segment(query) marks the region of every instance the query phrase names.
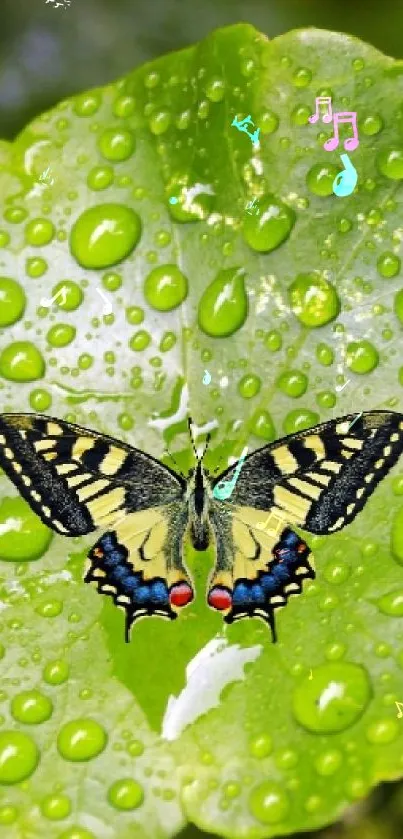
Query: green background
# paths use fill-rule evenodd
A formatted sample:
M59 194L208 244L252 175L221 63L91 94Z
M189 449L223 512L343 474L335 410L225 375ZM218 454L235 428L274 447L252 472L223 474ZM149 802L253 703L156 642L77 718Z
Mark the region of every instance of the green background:
M55 8L44 0L3 0L1 7L0 48L0 117L2 138L11 139L37 114L50 108L61 99L92 86L104 85L139 65L177 49L181 49L202 39L215 28L243 21L249 22L269 37L274 37L291 29L312 26L349 33L371 44L384 53L399 59L403 58L403 1L396 0L380 3L375 0L331 0L221 0L147 0L71 0L68 8ZM315 836L349 839L398 839L403 835L403 786L399 784L384 785L368 800L353 807L341 824L319 832ZM182 839L203 836L197 829L190 827L182 835Z

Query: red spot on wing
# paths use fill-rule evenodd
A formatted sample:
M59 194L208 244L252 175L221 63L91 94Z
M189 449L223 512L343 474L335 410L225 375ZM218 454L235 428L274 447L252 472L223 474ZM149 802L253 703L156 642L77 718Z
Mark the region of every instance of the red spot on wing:
M219 586L215 586L209 591L208 596L208 604L213 608L222 611L231 608L232 604L232 597L230 592L226 588Z
M191 587L187 583L183 582L175 584L170 588L169 595L170 604L173 606L180 607L186 606L193 598L193 592Z

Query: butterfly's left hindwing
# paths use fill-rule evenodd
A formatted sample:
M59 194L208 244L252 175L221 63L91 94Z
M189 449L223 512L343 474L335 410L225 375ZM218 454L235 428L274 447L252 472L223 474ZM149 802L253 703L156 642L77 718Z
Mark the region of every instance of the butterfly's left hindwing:
M126 639L128 642L130 627L135 621L148 615L158 615L170 619L175 619L180 608L186 606L194 597L192 582L182 561L184 536L187 523L187 511L184 504L174 503L147 511L128 515L112 532L105 533L91 550L89 556L90 564L84 582L95 582L100 593L112 596L115 604L126 610Z

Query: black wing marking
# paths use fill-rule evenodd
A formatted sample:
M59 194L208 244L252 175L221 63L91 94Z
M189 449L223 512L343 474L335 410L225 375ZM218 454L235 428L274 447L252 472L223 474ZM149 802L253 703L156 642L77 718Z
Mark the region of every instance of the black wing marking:
M278 441L254 452L246 458L234 490L226 503L255 508L269 512L283 511L290 523L294 522L309 532L323 535L339 530L354 519L376 487L396 462L403 449L403 415L395 412L375 411L365 413L357 420L357 413L333 420ZM215 479L213 486L224 478L230 479L236 469L236 464Z
M136 512L179 499L186 488L186 482L167 467L149 455L113 438L58 419L35 414L2 414L0 418L0 464L22 495L46 525L65 536L80 536L101 527L110 526L130 512Z

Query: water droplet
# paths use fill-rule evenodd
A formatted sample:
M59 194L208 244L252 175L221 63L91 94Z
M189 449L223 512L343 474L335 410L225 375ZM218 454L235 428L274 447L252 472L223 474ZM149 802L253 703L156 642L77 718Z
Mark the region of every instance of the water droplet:
M253 788L249 796L249 805L250 811L256 820L264 824L276 824L284 820L289 812L290 806L288 797L281 786L271 781L264 781Z
M214 200L214 193L212 187L207 184L197 183L192 186L185 186L181 181L170 184L169 193L174 193L173 197L177 198L176 204L168 207L170 214L175 221L180 222L192 222L205 219L212 211Z
M104 268L119 262L128 256L138 243L141 233L141 226L140 217L131 208L115 203L106 203L95 206L83 211L74 224L70 236L70 248L72 254L80 265L85 268Z
M98 722L90 718L80 718L69 722L62 726L57 737L57 747L61 756L67 760L74 761L86 761L92 759L102 752L106 745L107 739L107 735L105 731Z
M33 512L25 500L20 497L9 498L5 497L0 504L0 523L1 527L0 544L0 559L4 561L23 562L39 559L46 551L52 539L52 533Z
M391 743L398 737L399 731L399 726L395 718L386 718L384 719L376 720L369 725L366 731L367 740L371 743L377 745L383 745Z
M385 252L378 257L377 265L378 273L383 277L387 278L391 278L395 276L399 273L401 265L401 261L398 256L391 252Z
M302 67L295 70L293 74L292 79L293 83L296 87L301 88L308 86L312 79L312 72L307 68Z
M53 704L49 698L36 689L32 689L16 694L11 701L11 711L13 718L22 723L29 724L37 724L45 721L49 719L53 711Z
M35 743L31 737L21 732L15 731L2 731L0 734L0 784L12 784L19 783L29 777L34 771L39 761L39 752Z
M246 374L240 381L238 385L238 391L241 397L248 399L252 398L258 394L261 388L261 379L257 375L253 374Z
M265 346L272 352L276 352L280 350L282 346L282 338L280 334L277 330L272 330L268 332L265 338Z
M319 343L316 348L316 357L319 363L325 366L329 366L333 363L334 359L334 350L329 346L323 343Z
M254 413L248 423L248 427L251 433L267 442L272 442L276 437L274 422L270 414L265 410L261 409Z
M317 270L304 274L299 274L295 280L290 286L288 291L291 307L298 320L305 326L317 328L324 325L336 318L340 310L340 300L332 284L323 278Z
M138 332L134 333L129 342L130 349L136 352L140 352L147 348L151 342L151 337L149 333L145 330L139 330Z
M49 344L53 347L58 348L66 346L73 341L76 335L76 328L69 324L59 323L51 327L48 332L46 337Z
M281 391L288 396L293 398L297 398L301 396L306 392L308 385L308 379L305 374L298 370L290 370L283 373L278 377L276 384Z
M259 214L251 215L245 211L243 226L243 235L246 241L251 248L259 252L269 252L280 246L289 236L295 222L295 214L293 210L273 195L269 193L259 199Z
M344 583L348 579L351 574L351 567L348 563L337 561L331 561L325 566L324 571L324 577L327 582L338 585Z
M131 778L124 779L118 780L111 785L108 791L108 800L114 807L120 810L130 810L137 809L142 803L144 799L144 791L140 784Z
M101 92L96 92L92 91L91 93L86 92L73 98L73 112L79 116L86 117L91 116L98 111L99 108L102 103L102 96Z
M70 815L72 808L71 800L65 795L59 794L60 795L53 794L45 797L40 804L40 808L43 816L52 821L62 820Z
M0 375L10 381L17 382L28 382L43 378L45 371L45 362L40 352L36 346L28 341L17 341L10 344L3 349L0 356Z
M34 218L25 226L25 239L27 244L38 247L48 244L54 236L55 232L55 228L53 224L50 220L43 218Z
M324 164L314 164L307 173L306 180L307 186L314 195L325 197L329 196L333 194L333 183L336 176L341 170L340 166L332 163L328 163Z
M224 98L225 90L225 85L224 81L220 78L215 78L209 80L206 85L206 95L211 102L220 102Z
M382 596L377 602L378 608L384 614L393 617L403 617L403 590L396 590Z
M257 735L251 742L250 745L250 754L254 757L260 759L264 758L271 754L273 746L271 737L267 734Z
M360 127L364 135L369 136L375 135L381 131L384 125L382 117L378 114L372 114L374 115L369 115L361 122Z
M384 149L377 154L376 159L376 164L380 172L386 177L393 180L399 180L403 178L403 148L395 148L393 149Z
M109 161L120 162L128 159L133 153L135 146L135 139L132 132L125 128L107 128L100 136L98 140L98 147L103 157Z
M186 277L175 264L161 265L151 271L146 278L144 284L144 295L149 305L155 309L164 312L173 310L183 302L188 293L188 281Z
M330 733L344 730L357 722L366 708L372 696L372 689L368 674L364 668L356 664L344 662L332 662L316 668L313 680L306 678L295 688L293 698L293 712L298 723L308 730L316 733L325 732Z
M62 613L63 607L63 603L61 600L49 598L49 599L43 601L37 606L35 608L36 613L43 617L50 618L56 617Z
M205 290L200 300L198 312L198 322L201 329L208 335L212 337L227 337L239 329L245 322L248 311L248 300L245 288L245 269L235 267L228 269L220 270L215 278Z
M10 825L16 820L18 816L18 812L17 808L9 804L4 804L6 805L0 807L0 825Z
M0 327L10 326L20 319L24 312L26 304L26 298L25 293L21 285L11 278L5 277L0 277Z
M335 749L330 749L320 753L315 762L315 767L316 771L320 776L327 777L332 775L342 766L343 758L341 752Z
M87 184L89 188L95 191L100 191L106 188L112 184L114 177L114 171L112 167L108 166L95 166L89 172L87 178Z
M51 685L59 685L63 683L67 680L69 673L69 666L67 662L63 660L53 660L46 664L43 671L43 677L44 681Z
M310 428L319 423L319 415L315 412L305 409L295 409L287 414L283 422L283 427L286 434L289 435Z
M358 374L365 374L370 372L378 365L379 357L377 350L369 341L363 340L356 342L350 342L347 346L346 351L347 349L346 363L350 370Z
M152 114L149 121L149 126L150 130L153 135L157 136L161 135L166 132L169 127L171 123L171 115L168 110L162 110Z

